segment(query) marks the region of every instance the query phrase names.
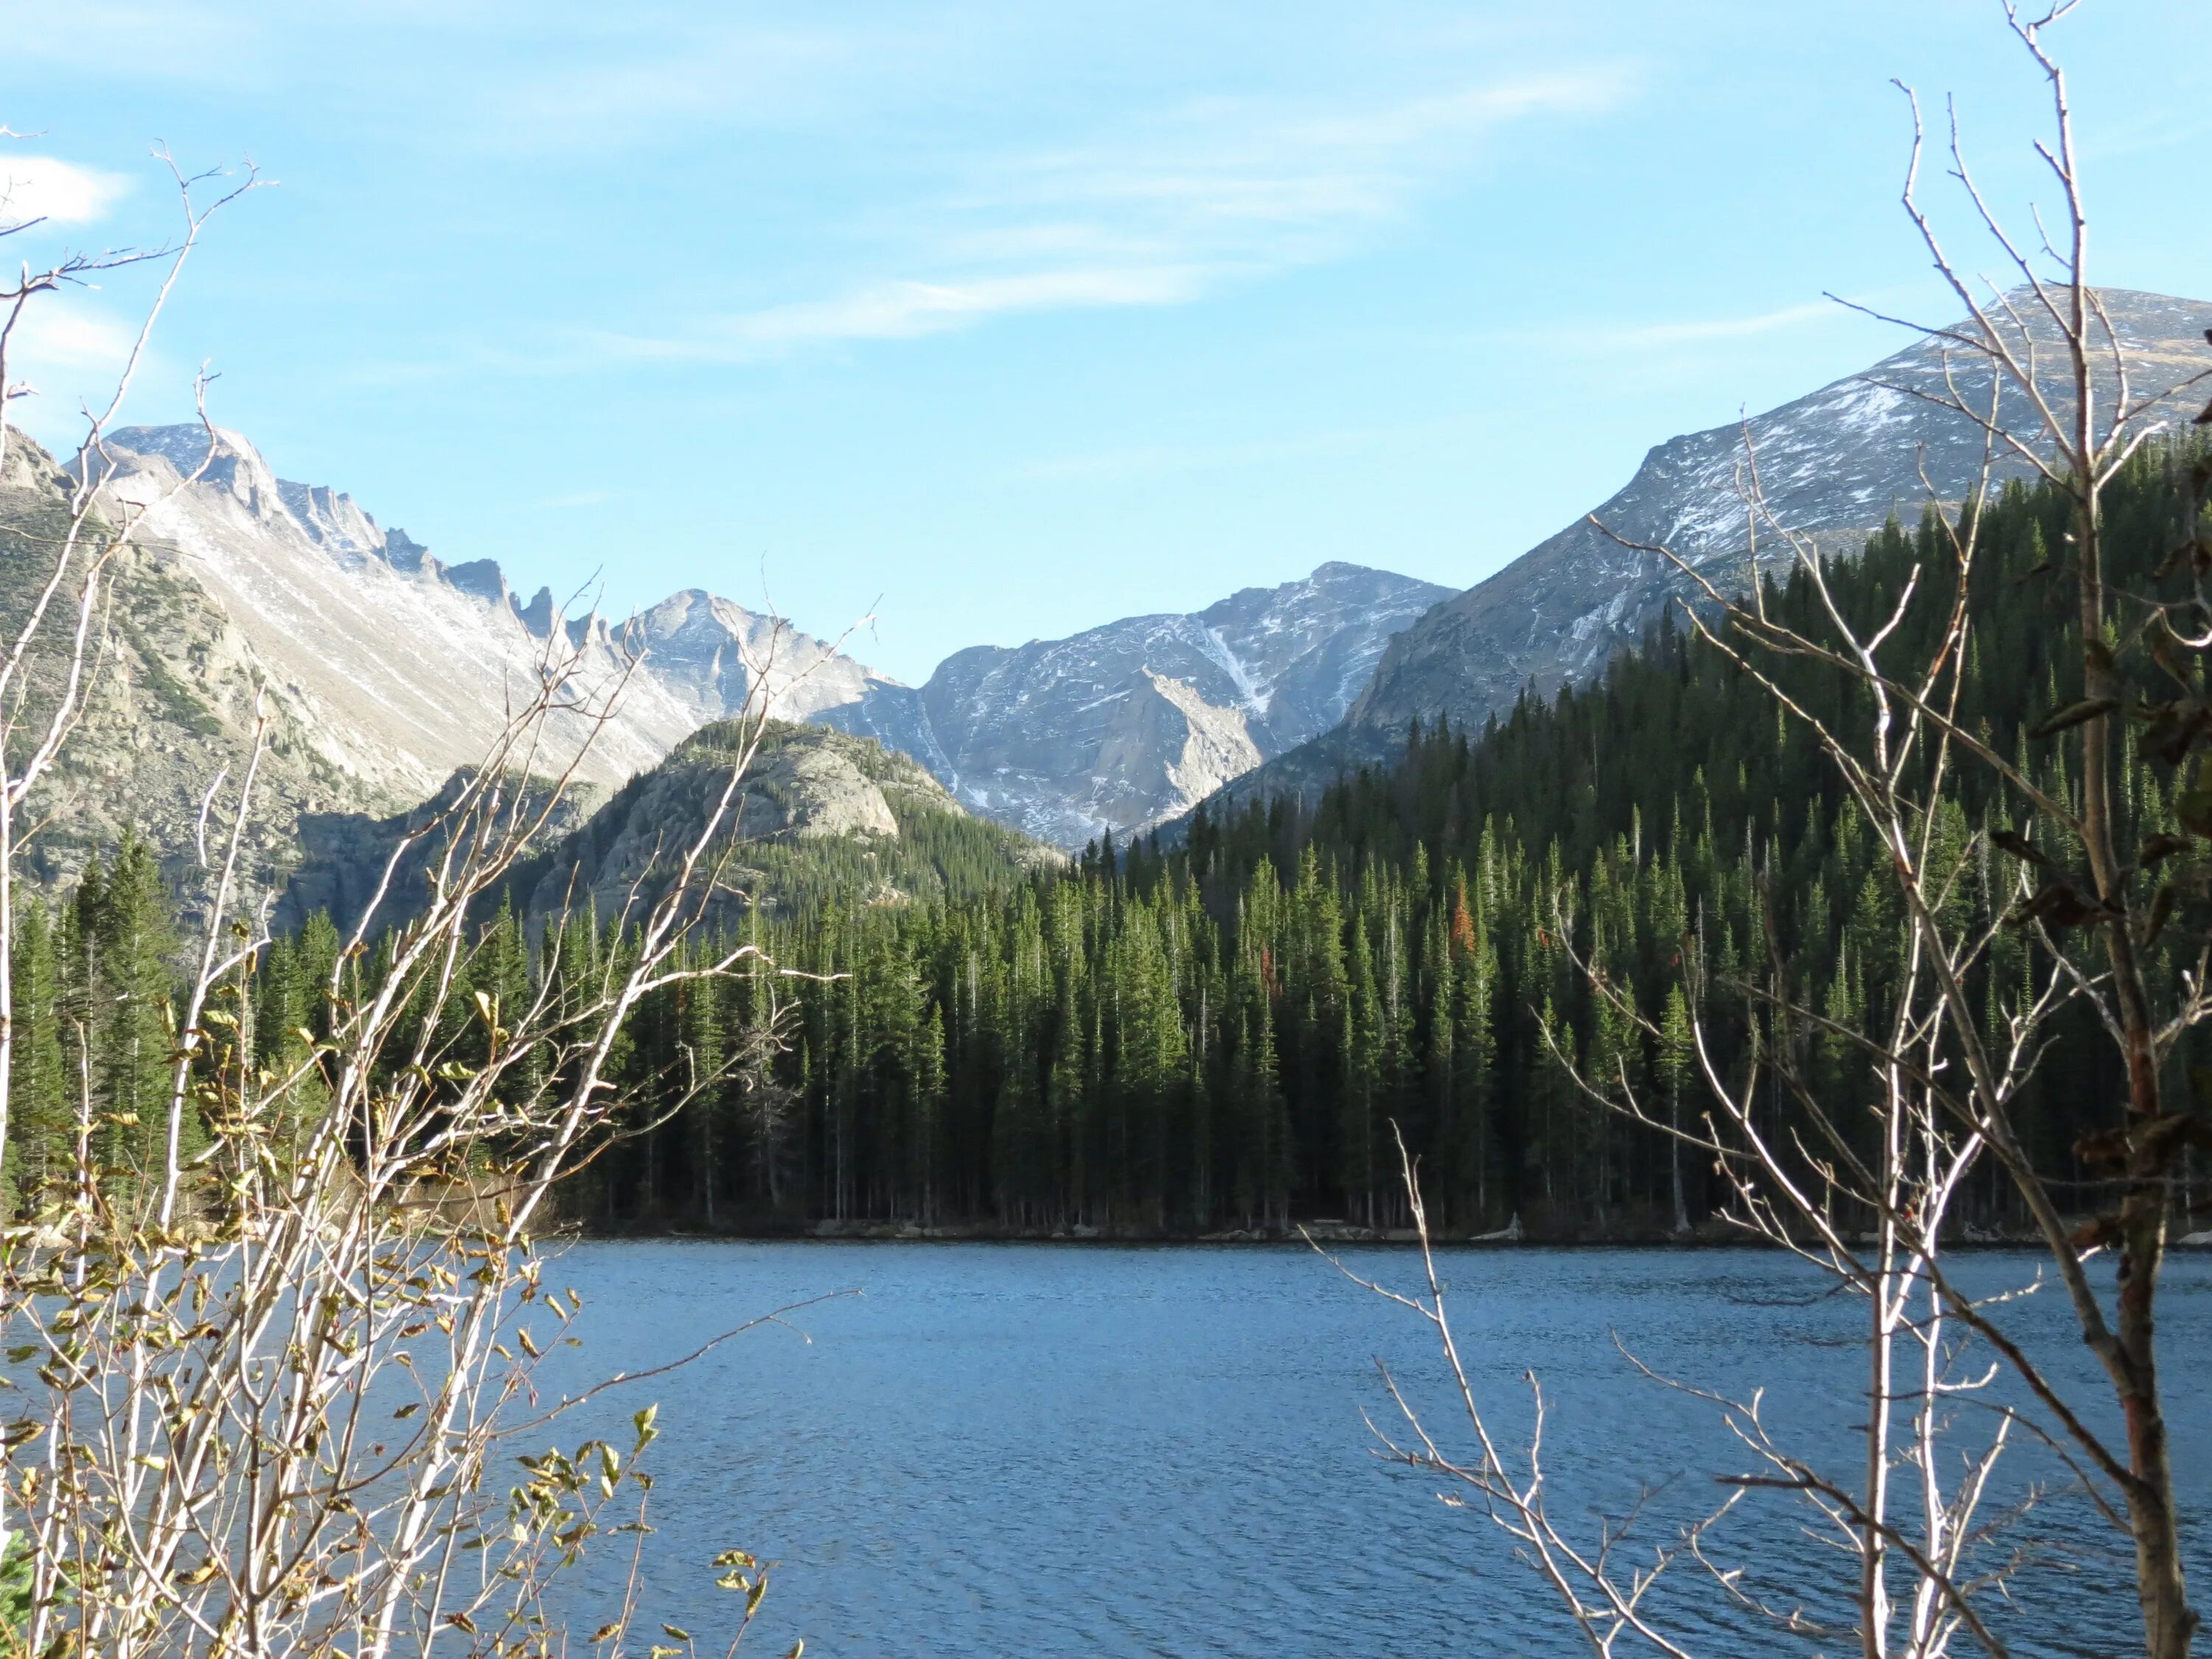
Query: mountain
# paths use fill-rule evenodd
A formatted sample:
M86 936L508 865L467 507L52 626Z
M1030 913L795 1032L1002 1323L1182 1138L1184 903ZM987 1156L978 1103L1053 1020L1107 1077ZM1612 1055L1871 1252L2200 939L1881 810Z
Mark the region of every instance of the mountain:
M548 588L525 602L491 560L448 563L338 490L282 479L241 434L183 424L118 429L91 459L106 519L140 514L135 547L115 567L107 669L52 796L46 878L66 881L90 852L135 823L152 839L181 887L209 781L240 776L250 746L255 688L266 685L273 742L247 846L250 882L280 890L304 836L311 860L372 842L436 799L455 773L477 765L553 664L569 672L528 769L611 790L657 763L689 734L765 696L770 716L826 725L914 757L972 811L1064 848L1155 823L1342 718L1395 629L1410 623L1447 591L1379 571L1328 563L1302 581L1238 592L1198 614L1132 617L1065 640L955 652L919 690L878 674L826 641L694 587L619 623L558 604ZM16 436L0 503L0 532L58 521L74 472ZM38 535L0 533L10 592L42 571Z
M1626 550L1585 519L1577 520L1483 582L1433 610L1393 641L1349 717L1352 753L1438 714L1469 725L1509 706L1524 685L1547 691L1599 670L1614 652L1634 642L1668 599L1688 592L1689 583L1656 557ZM1823 549L1855 551L1892 514L1913 523L1929 495L1954 503L1973 487L1984 447L1979 428L1912 394L1942 391L1946 368L1940 343L1923 340L1857 374L1750 419L1748 428L1768 503L1778 522L1813 536ZM1735 424L1674 438L1651 450L1629 483L1595 510L1595 518L1627 540L1668 546L1723 587L1742 586L1747 519L1735 479L1745 456L1745 427ZM2123 347L2136 398L2212 368L2212 303L2108 289L2100 294ZM2201 388L2149 412L2185 424L2205 404ZM2029 333L2050 362L2057 337L2031 306L2021 309L2043 325ZM2016 429L2029 430L2029 413L2016 393L2003 404L2003 418ZM2000 476L2020 477L2028 467L2015 456L1999 465ZM1961 369L1961 386L1972 396L1977 383ZM1769 567L1790 556L1778 547Z
M873 696L895 696L908 690L842 653L836 645L797 629L782 618L753 611L699 588L678 592L625 623L624 636L643 652L646 669L661 688L692 709L702 721L726 718L746 709L757 687L763 688L770 717L790 720L809 720ZM532 609L550 605L550 594L542 591Z
M327 759L374 794L414 800L428 796L457 768L480 761L516 702L531 696L548 660L578 654L568 691L581 708L550 721L544 766L567 763L589 724L598 726L581 775L612 786L656 761L699 724L737 711L757 682L767 682L773 712L802 714L855 694L874 677L818 641L701 592L681 593L623 625L592 613L570 618L546 589L524 605L490 560L446 566L400 530L385 531L347 495L276 478L252 446L237 433L179 426L121 429L106 441L117 465L105 493L144 511L141 534L219 603L244 635Z
M404 813L433 797L457 769L481 763L514 707L532 696L550 664L571 671L531 765L545 773L577 763L578 780L609 791L659 759L694 729L739 710L761 684L772 713L804 717L874 690L901 689L813 637L699 590L678 594L626 623L566 614L548 589L523 603L490 560L447 565L399 529L385 530L347 494L280 478L241 434L192 425L120 428L90 460L105 520L140 514L135 546L114 564L101 663L89 708L45 800L51 822L33 872L60 882L131 824L148 835L176 878L197 837L202 797L218 775L238 780L250 750L255 688L266 685L272 739L246 843L249 881L273 890L296 858L299 831ZM86 459L65 467L12 434L0 503L0 597L24 593L44 574L49 536L67 517L64 492Z
M1616 652L1635 644L1668 602L1692 594L1692 583L1656 556L1628 550L1589 521L1591 515L1626 540L1670 547L1723 590L1743 586L1747 516L1736 477L1745 457L1745 422L1674 437L1650 450L1630 482L1602 504L1476 586L1437 605L1389 641L1374 675L1342 722L1227 784L1210 803L1216 811L1273 795L1315 799L1337 775L1393 757L1414 720L1475 728L1532 686L1543 694L1595 674ZM1954 505L1972 488L1984 453L1979 428L1912 394L1941 390L1946 371L1940 346L1925 341L1747 422L1767 501L1777 520L1808 536L1823 551L1854 553L1893 514L1910 525L1930 497ZM2212 303L2130 290L2100 290L2122 344L2135 399L2212 369ZM2143 417L2185 426L2204 404L2205 391L2158 399ZM1776 570L1792 557L1771 532L1762 532L1762 568ZM2008 395L2004 419L2027 430L2030 411ZM2026 475L2028 464L2014 455L1994 468L2000 479ZM2028 331L2047 362L2056 340L2047 324ZM2115 387L2109 374L2100 390L2108 401Z
M1340 721L1369 678L1389 638L1449 593L1446 589L1386 572L1331 562L1297 582L1241 591L1198 613L1136 616L1060 640L956 651L919 690L886 685L814 718L879 738L922 760L968 807L1063 848L1076 848L1109 831L1126 836L1180 814L1224 784Z
M748 895L769 909L802 910L830 900L870 905L933 897L972 898L1065 862L1057 852L966 811L923 766L873 741L818 725L771 721L763 732L735 804L720 887ZM744 723L726 720L687 737L664 761L633 779L576 828L516 874L517 908L537 921L588 898L601 916L617 915L633 898L649 905L665 891L675 864L696 841L723 791L747 733ZM725 920L735 920L747 907L726 905Z
M134 830L149 837L176 879L195 842L203 801L219 780L240 780L252 754L256 692L265 673L252 641L215 597L169 556L151 547L127 547L108 562L104 624L88 663L81 718L30 804L24 869L37 885L69 885L89 858ZM248 827L241 848L248 877L260 885L291 860L293 827L301 813L356 805L362 788L311 741L296 708L280 690L270 701L271 743L258 778L262 811ZM11 432L0 471L0 615L18 624L51 572L53 550L69 526L68 475L43 449ZM64 665L51 653L30 659L32 713L51 708ZM70 618L50 616L51 637L66 638Z

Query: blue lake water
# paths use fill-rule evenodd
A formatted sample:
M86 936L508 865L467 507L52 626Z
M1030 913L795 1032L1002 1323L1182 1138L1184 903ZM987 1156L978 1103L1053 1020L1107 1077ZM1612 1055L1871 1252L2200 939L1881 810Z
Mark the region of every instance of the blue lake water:
M826 1291L860 1290L738 1340L680 1371L618 1391L562 1431L569 1442L657 1401L660 1424L643 1612L708 1637L729 1620L705 1563L717 1549L740 1547L781 1564L746 1652L775 1658L801 1636L817 1656L1401 1656L1574 1653L1585 1650L1487 1521L1437 1503L1438 1481L1378 1460L1363 1413L1389 1420L1378 1356L1428 1407L1448 1444L1462 1446L1423 1326L1299 1249L653 1242L569 1245L548 1272L586 1300L558 1380L664 1363L752 1315ZM1509 1431L1527 1426L1523 1369L1540 1373L1552 1406L1547 1451L1560 1519L1586 1530L1650 1489L1650 1540L1721 1500L1713 1476L1748 1467L1710 1406L1638 1376L1615 1339L1661 1373L1736 1396L1764 1385L1776 1430L1848 1473L1863 1413L1856 1301L1820 1295L1825 1282L1797 1263L1757 1252L1522 1249L1444 1255L1463 1346ZM2016 1607L1991 1609L2018 1654L2124 1652L2124 1543L2062 1496L2029 1514L2011 1536L2053 1555ZM2212 1261L2199 1254L2172 1266L2164 1328L2178 1465L2194 1511L2212 1509ZM1766 1562L1767 1587L1818 1610L1851 1565L1802 1536L1795 1501L1774 1497L1729 1525L1717 1547ZM1699 1653L1741 1656L1804 1650L1729 1613L1688 1568L1667 1612ZM2088 1389L2087 1363L2052 1290L2014 1310L2025 1338ZM571 1621L588 1631L607 1610L613 1551L564 1593ZM2033 1259L1987 1254L1954 1261L1979 1291L2027 1278ZM1419 1265L1410 1252L1369 1249L1346 1257L1360 1272L1403 1285ZM2030 1447L2013 1459L2003 1492L2058 1472ZM2212 1566L2201 1524L2191 1536L2198 1601L2212 1601ZM1963 1406L1960 1428L1978 1437L1987 1415Z

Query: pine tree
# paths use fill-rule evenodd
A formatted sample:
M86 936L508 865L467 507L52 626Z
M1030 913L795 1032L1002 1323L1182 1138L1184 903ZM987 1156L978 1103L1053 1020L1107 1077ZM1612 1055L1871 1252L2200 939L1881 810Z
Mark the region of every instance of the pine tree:
M166 1162L174 1048L174 961L179 953L170 898L150 848L135 834L126 833L111 868L89 870L78 891L79 921L87 945L90 1018L87 1025L95 1096L107 1133L101 1137L101 1160L144 1182L159 1182ZM189 1105L179 1129L179 1155L189 1158L204 1139Z
M70 1164L74 1116L62 1036L64 1007L55 925L34 898L16 909L11 972L15 1034L11 1050L10 1113L5 1170L11 1214L27 1210L65 1180Z

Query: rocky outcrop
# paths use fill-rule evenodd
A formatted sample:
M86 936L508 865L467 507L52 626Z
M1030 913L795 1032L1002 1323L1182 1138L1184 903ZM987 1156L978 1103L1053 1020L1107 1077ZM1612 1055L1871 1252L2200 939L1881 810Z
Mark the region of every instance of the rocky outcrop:
M1000 826L975 822L919 763L869 740L821 726L773 722L763 732L712 856L720 864L718 909L724 921L736 920L751 902L789 906L832 884L847 902L892 902L948 890L948 872L934 862L957 843L964 877L995 885L1059 861L1058 854ZM534 921L590 904L604 917L658 901L720 802L749 739L747 723L725 720L701 729L654 768L635 778L516 878L520 906Z

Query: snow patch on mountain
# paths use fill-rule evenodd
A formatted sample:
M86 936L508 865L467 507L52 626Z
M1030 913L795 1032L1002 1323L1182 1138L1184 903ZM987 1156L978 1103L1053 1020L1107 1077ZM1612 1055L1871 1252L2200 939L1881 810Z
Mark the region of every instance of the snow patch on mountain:
M1986 371L1979 380L1937 341L1921 341L1858 374L1739 423L1676 437L1652 449L1627 485L1587 520L1579 520L1483 582L1451 599L1394 638L1350 716L1352 726L1372 734L1396 733L1415 718L1474 724L1505 708L1532 682L1543 692L1596 672L1690 585L1672 566L1613 539L1665 546L1723 587L1746 580L1752 518L1744 495L1753 469L1771 517L1831 550L1854 550L1893 514L1911 522L1929 495L1954 503L1972 489L1984 459L1984 435L1978 425L1930 403L1954 373L1965 396L1986 396ZM2203 330L2212 323L2212 303L2108 289L2102 296L2124 349L2133 397L2175 386L2212 367ZM2155 404L2144 418L2185 424L2203 404L2202 391ZM2001 417L2020 430L2033 428L2024 398L2008 393ZM1791 557L1780 537L1764 530L1758 540L1771 561ZM2039 320L2033 332L2044 362L2056 362L2047 324ZM1995 471L2002 478L2027 470L2019 457L1999 455ZM2106 407L2117 390L2106 372Z

